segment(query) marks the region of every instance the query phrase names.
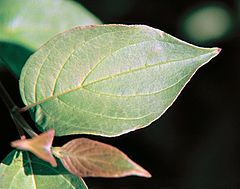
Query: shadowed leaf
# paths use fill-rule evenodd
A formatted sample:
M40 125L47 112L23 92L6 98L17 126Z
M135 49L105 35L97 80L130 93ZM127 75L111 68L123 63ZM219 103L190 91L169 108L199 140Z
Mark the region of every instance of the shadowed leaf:
M18 149L23 150L29 151L31 152L41 159L48 162L53 166L56 167L57 165L56 161L52 154L51 149L55 131L54 130L50 130L46 132L34 137L31 139L23 139L11 142L11 146Z
M116 148L109 145L88 139L85 138L75 139L67 143L62 147L53 147L53 154L60 158L63 164L68 171L80 177L122 177L132 175L147 177L152 177L148 172L128 158L126 155Z
M0 165L0 188L3 189L48 189L46 188L53 189L59 189L63 188L74 189L74 188L81 189L87 189L87 187L82 179L75 176L71 174L66 172L63 168L59 167L53 168L47 163L37 158L33 155L27 152L22 152L12 151L3 161Z
M16 44L5 42L0 42L0 66L3 66L13 73L14 73L17 78L19 78L21 70L26 61L30 56L33 52L28 49Z
M139 25L95 25L97 26L78 27L58 35L43 46L33 55L29 58L22 71L20 79L20 90L23 101L26 105L25 110L32 108L34 119L39 129L44 131L50 128L54 128L57 135L82 134L90 134L106 136L117 136L141 128L145 127L158 118L170 107L183 88L196 71L196 70L218 54L221 49L215 48L203 48L197 47L177 39L159 30L147 26Z

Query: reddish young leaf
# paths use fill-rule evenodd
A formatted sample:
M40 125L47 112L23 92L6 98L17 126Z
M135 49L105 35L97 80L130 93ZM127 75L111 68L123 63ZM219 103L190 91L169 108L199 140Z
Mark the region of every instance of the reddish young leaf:
M18 149L23 150L29 151L31 152L41 159L48 162L53 166L56 167L57 165L55 158L53 156L51 151L52 143L54 136L55 132L52 128L51 130L48 130L48 131L36 136L31 139L24 139L18 140L11 142L11 146Z
M126 155L116 148L109 145L105 144L99 142L84 138L75 139L67 143L62 147L53 147L53 154L60 158L63 164L67 170L73 174L77 175L79 177L122 177L132 175L147 177L151 177L151 175L145 170L127 157Z

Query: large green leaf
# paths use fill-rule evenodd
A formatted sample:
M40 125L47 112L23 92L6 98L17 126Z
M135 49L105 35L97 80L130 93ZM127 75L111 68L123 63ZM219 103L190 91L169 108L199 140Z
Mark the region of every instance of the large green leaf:
M34 55L30 57L23 69L20 80L20 88L22 99L27 106L24 109L32 108L35 121L41 130L45 130L51 128L55 128L57 135L61 135L83 133L108 136L115 136L147 126L162 115L173 102L176 98L182 89L199 67L203 65L218 54L221 49L215 48L203 48L197 47L177 39L159 30L147 26L139 25L128 26L124 25L98 25L100 26L83 27L79 27L63 33L55 37L38 50Z
M75 176L71 175L67 171L60 167L56 168L51 167L48 163L40 160L28 152L24 152L12 151L3 161L0 166L0 189L17 189L21 188L28 189L45 189L47 188L52 189L69 188L87 189L87 187L84 182L84 181Z
M77 25L85 25L101 23L98 19L87 10L79 4L73 1L69 0L40 0L0 0L0 41L8 41L14 43L20 44L31 49L35 49L40 47L44 43L51 37L56 34Z

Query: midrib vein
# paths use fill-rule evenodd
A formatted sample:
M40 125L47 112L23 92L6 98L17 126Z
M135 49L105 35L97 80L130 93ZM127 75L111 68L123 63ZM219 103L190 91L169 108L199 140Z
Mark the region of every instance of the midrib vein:
M54 96L56 88L57 83L60 76L65 66L66 66L70 59L73 55L78 49L82 48L88 44L92 41L105 35L111 34L112 33L116 33L121 32L119 31L112 31L104 33L103 33L99 35L93 37L86 41L85 41L80 45L74 45L76 46L72 49L67 58L63 63L61 66L59 71L54 82L53 93L52 91L52 96ZM93 69L90 70L90 73L88 73L84 80L86 79L88 75L92 72L95 67L97 67L97 65L101 63L101 61L95 65ZM124 31L121 31L122 32L127 32L130 30L128 29ZM83 80L82 84L84 82Z
M26 152L28 159L29 166L31 171L32 175L31 175L34 188L35 189L37 189L35 177L32 165L32 161L31 160L28 152Z
M43 167L48 167L46 168L50 169L62 178L62 179L66 181L67 184L68 182L68 185L72 188L74 188L73 184L67 179L65 178L63 174L61 174L61 172L56 170L56 169L50 166L48 166L45 164L39 162L35 162L35 164L38 164Z
M84 83L80 83L82 84L76 87L59 94L51 96L42 100L36 102L28 105L23 108L25 110L27 110L31 108L36 106L37 105L41 104L50 100L52 100L67 94L72 92L86 87L102 81L110 79L115 77L115 78L117 77L131 73L132 73L143 70L143 69L147 69L161 65L166 64L174 63L178 62L185 61L192 59L196 59L202 56L204 56L208 54L208 53L196 57L192 57L180 60L177 60L165 62L161 62L154 64L146 66L144 66L134 69L119 73L115 74L102 78L101 79L90 82L84 85ZM86 78L88 75L87 73ZM85 79L84 80L85 82Z
M88 89L89 88L82 88L92 93L102 95L115 97L119 97L119 98L123 97L127 98L139 96L143 96L156 95L160 93L173 87L178 84L183 80L189 76L189 74L186 74L174 83L170 85L167 87L163 88L158 91L153 92L149 93L142 93L131 95L124 95L124 96L113 94L100 92Z

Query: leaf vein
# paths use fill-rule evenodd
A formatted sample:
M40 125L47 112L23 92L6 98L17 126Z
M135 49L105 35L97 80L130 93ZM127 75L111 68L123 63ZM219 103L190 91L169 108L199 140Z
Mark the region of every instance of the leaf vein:
M174 63L181 61L185 61L193 59L193 57L192 57L181 60L177 60L162 62L150 65L146 67L147 66L144 66L134 69L123 72L117 73L119 74L114 74L110 76L108 76L104 78L99 79L84 85L81 85L66 91L60 94L54 96L50 96L44 99L34 103L28 105L23 109L28 109L32 108L37 105L47 102L48 100L52 100L69 93L77 90L85 88L86 90L86 86L88 86L95 83L110 79L114 77L118 77L129 73L134 73L134 72L153 67L165 64ZM204 55L199 55L202 56ZM196 56L195 58L197 58Z
M161 89L158 91L157 91L150 93L144 93L140 94L142 93L131 95L120 95L108 93L100 92L94 90L88 89L90 88L83 87L83 89L88 91L94 94L96 94L108 96L117 97L124 98L145 96L156 95L160 93L173 87L179 83L187 77L190 75L188 74L186 74L177 81L171 85L162 89Z
M55 94L57 81L58 81L59 77L61 74L64 68L68 62L71 57L78 49L83 47L90 43L91 41L100 37L104 35L108 35L106 34L121 32L119 31L112 31L104 33L103 33L94 37L93 37L86 41L82 43L82 44L78 46L77 44L70 53L67 59L66 58L66 62L65 60L60 68L59 73L58 73L54 82L52 96ZM125 31L125 32L129 30L130 29L126 30Z
M31 160L28 152L26 152L27 156L27 157L29 160L29 164L30 170L32 174L31 178L32 176L32 181L35 189L36 188L37 189L36 184L36 182L33 169Z
M127 117L115 117L103 114L101 114L93 112L78 108L79 107L74 107L68 104L68 103L61 99L57 97L57 99L64 103L65 105L74 110L83 111L83 112L91 114L97 116L106 118L110 119L125 120L136 120L141 119L150 115L152 114L150 113L143 116L137 117L125 118Z

